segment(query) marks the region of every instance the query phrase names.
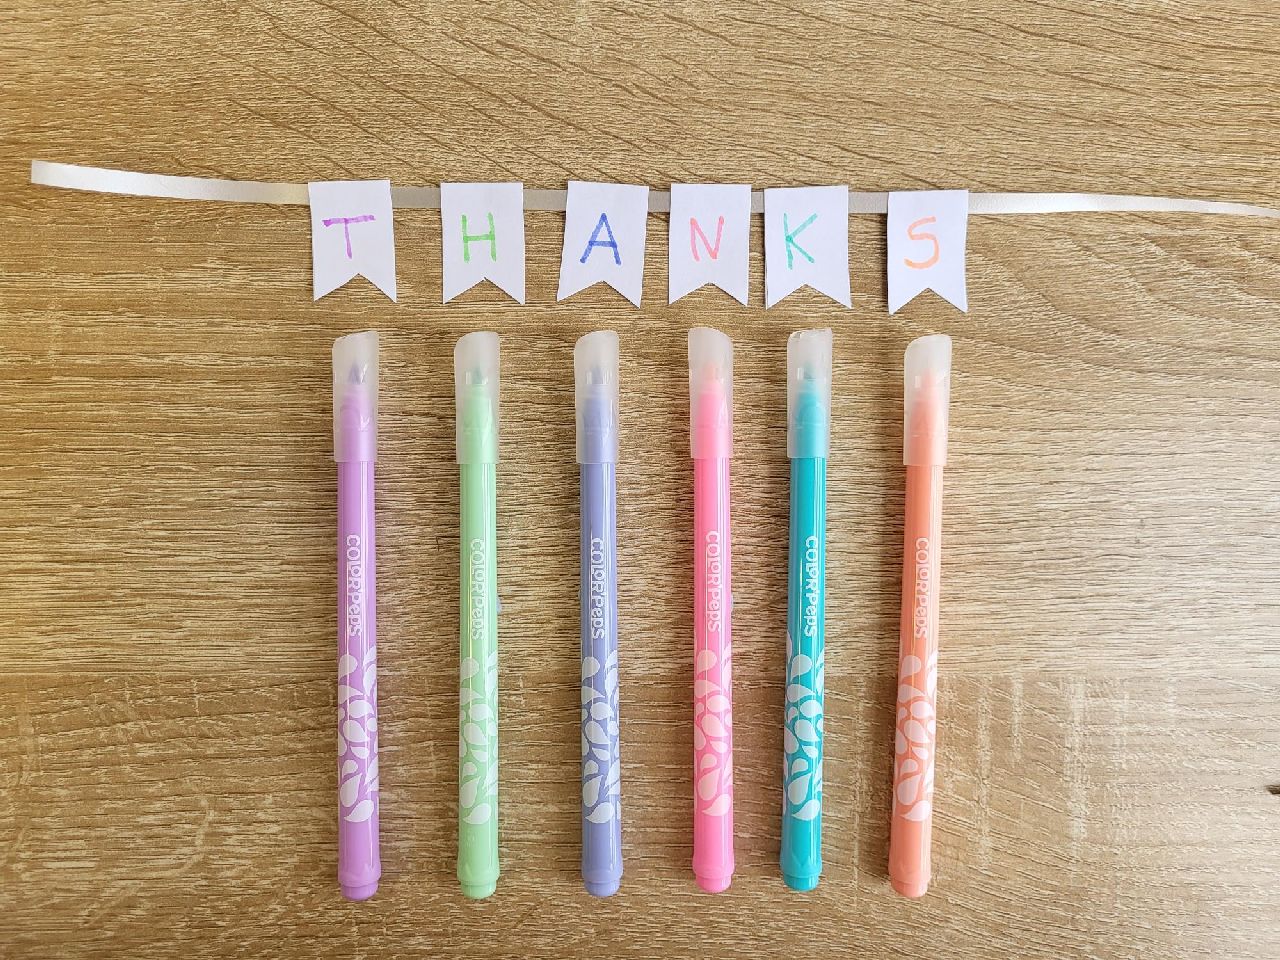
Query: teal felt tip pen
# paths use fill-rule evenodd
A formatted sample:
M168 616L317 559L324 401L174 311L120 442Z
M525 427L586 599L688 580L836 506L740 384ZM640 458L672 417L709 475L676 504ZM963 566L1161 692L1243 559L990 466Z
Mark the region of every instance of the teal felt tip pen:
M784 792L780 863L786 886L804 892L817 887L822 869L821 848L822 819L826 520L826 482L830 437L832 334L830 329L796 331L788 339L788 456L790 460L790 513L787 642L784 736Z
M475 332L462 337L455 346L456 441L459 470L460 589L460 665L458 854L457 873L464 895L479 900L494 894L499 876L498 837L498 744L496 532L496 466L498 461L499 337L495 332Z

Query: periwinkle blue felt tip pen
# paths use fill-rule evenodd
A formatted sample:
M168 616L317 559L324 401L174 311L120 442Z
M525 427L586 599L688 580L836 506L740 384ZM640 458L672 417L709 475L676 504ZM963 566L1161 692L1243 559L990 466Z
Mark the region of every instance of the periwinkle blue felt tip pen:
M826 518L826 480L829 449L832 348L831 329L796 331L788 339L788 454L790 461L790 536L784 743L784 794L780 862L786 886L805 892L817 887L822 869L821 850L822 821Z
M579 338L574 350L577 459L580 466L581 582L581 774L582 877L588 893L604 898L618 891L623 871L620 820L620 762L618 728L618 677L616 559L616 464L618 457L619 340L614 331L597 331Z

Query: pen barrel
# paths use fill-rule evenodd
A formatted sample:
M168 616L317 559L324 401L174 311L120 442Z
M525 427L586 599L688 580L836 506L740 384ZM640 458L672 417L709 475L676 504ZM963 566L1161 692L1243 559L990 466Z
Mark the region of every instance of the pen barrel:
M458 878L467 897L484 898L494 893L499 875L498 836L498 682L496 550L496 466L491 463L460 464L460 664Z
M343 895L351 899L365 899L375 893L380 875L379 842L379 790L377 746L375 514L374 463L368 460L338 463L337 499L338 683L338 878Z
M817 886L821 872L823 756L826 521L826 459L798 458L791 461L787 653L784 731L784 788L780 862L785 883L795 890L810 890Z
M582 875L587 891L596 896L610 896L619 888L622 872L618 682L616 563L616 501L615 468L612 463L593 463L580 466L581 570L581 774Z
M892 885L901 894L911 897L923 896L931 878L931 834L935 760L937 660L938 656L941 535L942 466L907 466L906 483L901 629L896 713L892 811L890 835L889 872Z
M730 465L727 459L694 459L694 629L694 782L693 869L699 886L712 893L727 889L734 871L731 666L731 578L729 484Z

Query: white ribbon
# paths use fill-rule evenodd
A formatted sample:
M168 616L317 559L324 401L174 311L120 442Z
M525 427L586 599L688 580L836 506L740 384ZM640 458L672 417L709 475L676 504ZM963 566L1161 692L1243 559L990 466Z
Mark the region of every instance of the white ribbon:
M165 198L287 205L307 205L307 184L280 183L163 175L34 160L31 166L32 184L94 192ZM1003 215L1090 212L1187 213L1280 219L1280 210L1244 203L1131 195L1087 193L970 193L970 215ZM439 209L440 197L439 187L392 186L393 207L405 209ZM566 190L524 190L524 209L534 211L564 211ZM886 214L887 193L850 191L850 214ZM670 212L670 193L650 190L648 208L650 213ZM753 191L751 208L753 214L763 214L763 192Z

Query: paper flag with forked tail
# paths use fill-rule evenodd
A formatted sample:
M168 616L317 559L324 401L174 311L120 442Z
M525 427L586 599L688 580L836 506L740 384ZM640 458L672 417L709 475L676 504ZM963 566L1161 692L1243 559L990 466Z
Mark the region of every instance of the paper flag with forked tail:
M770 307L804 284L847 307L851 304L848 252L849 189L843 185L818 187L765 189L764 194L766 296L765 307Z
M648 187L642 186L570 181L567 190L565 231L557 300L562 300L598 282L604 281L637 307L641 303L648 207Z
M669 302L673 302L706 284L712 284L723 290L743 305L747 305L751 198L751 185L672 184L670 195L669 258Z
M330 181L308 183L312 235L313 277L313 299L317 300L362 274L394 302L397 298L391 192L389 179L372 181Z
M519 183L441 183L440 191L443 267L443 302L447 303L486 278L521 304L525 303L525 250L523 185Z
M967 312L967 298L965 266L968 205L968 192L964 190L889 192L887 211L887 272L889 313L894 313L925 289L931 289L960 310Z

